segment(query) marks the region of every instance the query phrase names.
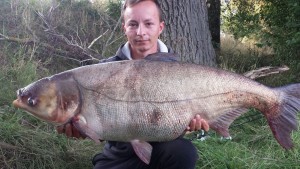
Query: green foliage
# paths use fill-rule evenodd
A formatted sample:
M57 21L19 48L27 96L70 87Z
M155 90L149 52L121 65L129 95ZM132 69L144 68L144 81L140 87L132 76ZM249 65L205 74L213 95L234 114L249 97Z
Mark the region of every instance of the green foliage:
M250 37L255 39L259 42L257 44L259 47L268 46L273 48L275 53L276 58L275 62L287 64L291 59L299 59L300 39L300 4L298 0L288 0L284 1L274 0L263 0L257 1L253 0L249 1L243 1L233 0L223 8L223 14L222 18L224 23L223 25L223 29L228 32L234 34L236 38Z
M121 10L122 4L122 0L116 0L118 1L113 0L109 0L108 2L107 9L107 14L113 18L114 20L118 20L121 16Z
M36 80L37 76L37 70L38 66L37 62L29 58L30 56L26 55L26 51L25 53L26 48L21 46L20 48L13 49L9 47L5 50L1 52L5 52L4 53L0 53L0 59L1 57L0 64L1 69L0 74L0 106L3 105L9 105L13 102L11 101L16 98L16 90L27 85L33 81Z
M289 59L293 59L293 56L299 56L299 52L300 44L300 36L299 38L300 30L300 15L299 13L300 9L300 5L299 1L292 0L284 1L274 1L266 0L266 4L263 6L262 13L262 18L265 24L269 29L265 30L264 35L265 41L270 38L269 42L280 55L285 55L284 59L288 60ZM292 58L288 57L291 56Z
M227 5L222 7L222 18L223 22L222 27L223 30L228 33L229 32L234 35L234 36L239 38L242 37L248 37L253 34L257 33L258 31L262 29L262 26L258 23L260 23L260 10L259 5L256 0L252 0L250 1L232 1L228 4Z

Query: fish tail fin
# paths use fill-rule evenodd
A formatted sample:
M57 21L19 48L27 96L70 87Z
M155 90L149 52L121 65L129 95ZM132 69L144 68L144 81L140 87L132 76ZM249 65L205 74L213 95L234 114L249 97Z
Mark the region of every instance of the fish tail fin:
M274 136L280 145L286 149L291 149L293 146L292 140L290 135L293 130L298 130L297 113L300 109L300 84L292 84L294 85L283 86L285 87L276 88L276 90L278 90L282 93L280 97L279 103L278 105L271 108L268 113L265 114L266 118Z
M282 91L288 95L293 96L299 99L300 99L300 83L295 83L297 84L292 84L281 87L275 88L278 90Z

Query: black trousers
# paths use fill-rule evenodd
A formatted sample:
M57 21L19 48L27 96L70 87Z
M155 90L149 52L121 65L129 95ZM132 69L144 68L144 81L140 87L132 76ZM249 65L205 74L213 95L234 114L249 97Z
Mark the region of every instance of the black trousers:
M127 144L127 146L121 147L119 146L116 153L114 146L104 148L103 153L98 154L93 158L94 169L194 169L197 161L198 157L197 151L193 144L188 140L181 137L180 138L167 142L153 142L149 143L153 146L153 149L151 157L150 164L148 165L144 163L137 157L132 148L130 144Z

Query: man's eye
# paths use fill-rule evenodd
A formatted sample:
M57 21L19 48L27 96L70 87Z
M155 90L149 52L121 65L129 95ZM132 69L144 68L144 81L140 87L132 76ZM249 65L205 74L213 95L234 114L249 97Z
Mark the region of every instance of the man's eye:
M129 26L132 27L136 27L138 25L134 23L129 23L128 27Z
M146 23L147 26L152 26L154 24L152 23Z

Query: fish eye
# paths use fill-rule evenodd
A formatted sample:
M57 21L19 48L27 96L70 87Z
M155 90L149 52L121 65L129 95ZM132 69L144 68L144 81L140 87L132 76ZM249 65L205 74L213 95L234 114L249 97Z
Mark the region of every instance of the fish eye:
M36 105L36 100L30 97L31 98L28 98L27 102L29 106L30 106L32 107Z
M22 90L20 88L17 92L17 93L20 97L22 94Z

